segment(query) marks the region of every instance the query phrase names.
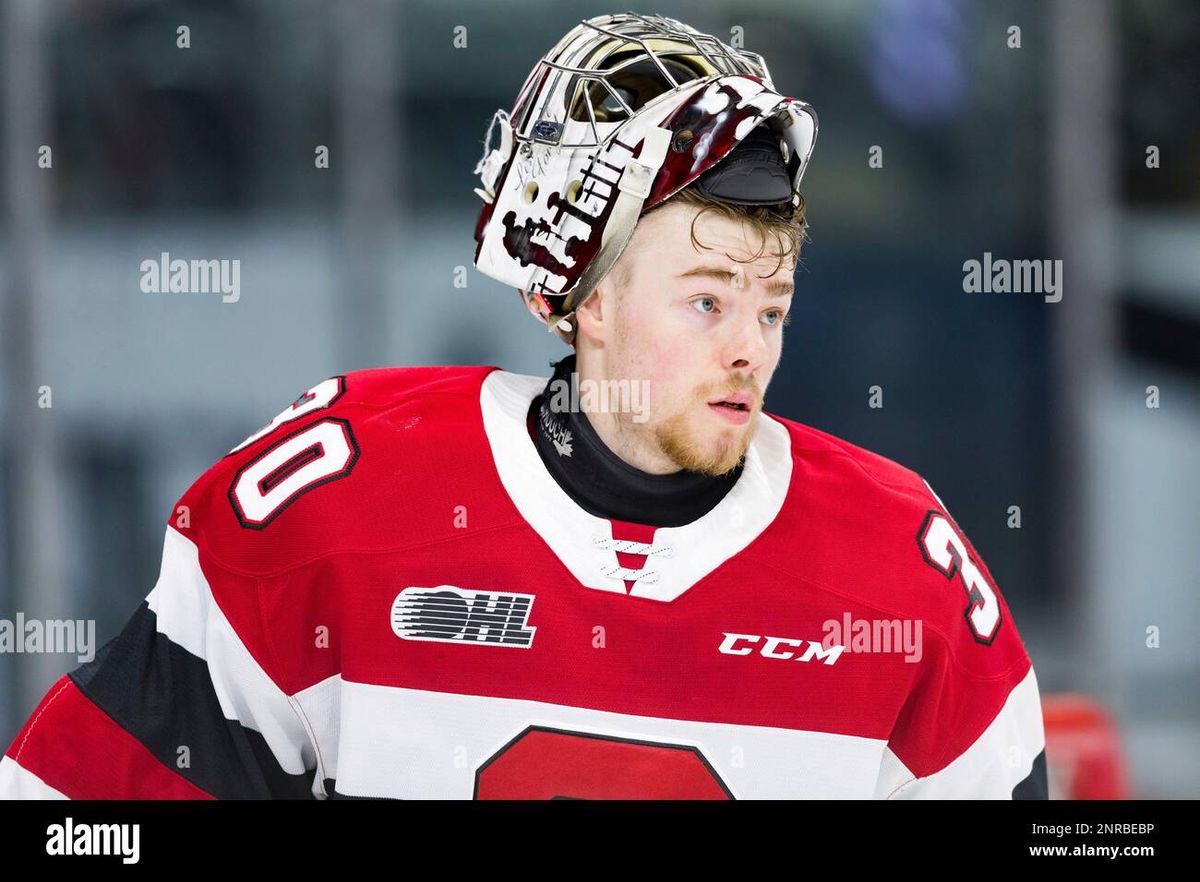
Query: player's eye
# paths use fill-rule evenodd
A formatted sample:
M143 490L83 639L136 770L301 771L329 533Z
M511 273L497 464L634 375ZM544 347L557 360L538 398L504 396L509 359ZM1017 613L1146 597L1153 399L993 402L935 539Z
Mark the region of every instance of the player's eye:
M790 313L786 313L782 310L773 310L766 314L769 315L775 315L776 317L775 321L768 323L773 327L782 327L790 324L791 318Z
M713 304L713 308L715 311L716 303L716 298L709 296L705 296L692 301L691 302L693 306L699 303L709 302ZM698 310L704 314L712 314L712 311L702 309Z

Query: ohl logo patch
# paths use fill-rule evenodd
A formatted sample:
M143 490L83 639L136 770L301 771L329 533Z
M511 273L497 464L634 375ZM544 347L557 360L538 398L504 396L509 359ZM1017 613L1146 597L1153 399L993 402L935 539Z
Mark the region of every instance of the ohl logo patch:
M392 604L391 625L395 634L404 640L481 644L527 648L531 647L536 628L528 625L534 595L465 590L448 584L434 587L408 587L401 591Z

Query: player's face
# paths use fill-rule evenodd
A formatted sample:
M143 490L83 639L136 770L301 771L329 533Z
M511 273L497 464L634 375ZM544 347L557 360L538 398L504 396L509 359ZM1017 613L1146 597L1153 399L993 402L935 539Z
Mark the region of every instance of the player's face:
M649 418L639 423L626 414L617 417L617 430L624 442L642 445L642 460L715 475L725 474L739 463L753 439L766 390L781 357L782 323L790 307L793 268L789 259L779 266L778 243L772 235L762 256L747 263L763 243L749 227L708 211L696 219L695 239L710 250L697 249L691 241L691 222L698 208L673 204L647 216L637 228L631 247L630 273L604 343L609 377L650 380ZM742 410L715 403L739 394L745 399Z

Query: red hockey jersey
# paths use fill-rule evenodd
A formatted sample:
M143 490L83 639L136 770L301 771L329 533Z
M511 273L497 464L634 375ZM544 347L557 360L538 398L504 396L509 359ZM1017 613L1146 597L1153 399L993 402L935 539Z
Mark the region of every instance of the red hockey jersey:
M984 564L926 483L902 466L796 422L763 412L739 481L714 509L686 526L663 528L598 518L576 505L542 465L526 416L547 379L481 366L367 370L323 381L206 472L180 499L167 526L160 579L127 626L89 663L61 679L38 705L0 762L0 796L62 798L390 797L395 798L783 798L1045 797L1043 728L1036 678L1008 609Z

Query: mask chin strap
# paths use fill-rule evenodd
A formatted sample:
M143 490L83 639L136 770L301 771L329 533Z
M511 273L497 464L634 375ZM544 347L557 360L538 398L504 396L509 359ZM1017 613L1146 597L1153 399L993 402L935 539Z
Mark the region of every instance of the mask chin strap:
M561 315L552 315L548 322L550 330L566 343L573 345L577 329L575 313L608 272L627 246L632 237L643 206L666 156L672 136L670 130L656 126L647 132L644 138L640 155L627 163L617 185L619 193L603 233L600 247L565 302L569 310Z
M502 109L498 109L493 116L484 139L485 150L484 154L475 166L474 173L479 176L484 188L475 188L474 192L490 205L495 199L495 187L497 179L513 152L514 134L508 113ZM500 144L488 152L488 147L492 141L492 132L499 121L501 132Z

